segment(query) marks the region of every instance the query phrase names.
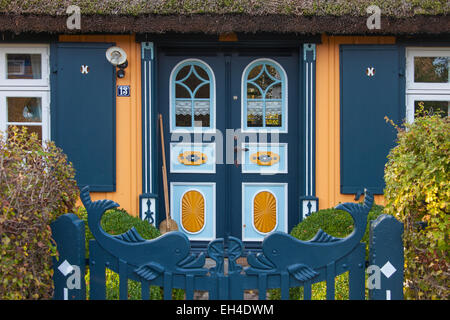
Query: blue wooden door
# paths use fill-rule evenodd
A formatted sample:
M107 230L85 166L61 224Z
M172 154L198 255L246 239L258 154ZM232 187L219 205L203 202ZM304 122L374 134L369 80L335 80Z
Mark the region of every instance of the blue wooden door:
M204 50L188 51L160 48L158 56L158 106L163 119L169 185L171 217L178 223L180 230L187 234L194 246L204 246L209 240L219 237L234 236L258 247L265 236L275 231L288 231L299 221L299 153L299 81L298 48L279 52L264 50L253 51L238 49L230 49L219 51ZM159 220L164 219L164 202L160 201ZM163 196L163 188L160 180L159 195Z
M106 192L116 191L116 116L115 81L116 77L115 68L105 59L105 51L115 43L58 43L51 46L51 76L52 86L51 109L51 121L52 138L58 147L62 148L75 167L77 183L79 187L89 186L91 191Z

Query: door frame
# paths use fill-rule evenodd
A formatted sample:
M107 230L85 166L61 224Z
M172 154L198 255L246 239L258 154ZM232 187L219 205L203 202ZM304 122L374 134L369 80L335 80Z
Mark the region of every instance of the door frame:
M140 197L140 218L145 219L144 212L152 206L158 209L158 203L164 195L159 195L158 184L160 177L160 164L158 159L157 152L150 152L157 149L158 145L156 128L157 124L157 115L159 111L157 106L158 96L156 86L157 76L157 49L168 48L175 50L196 50L203 48L210 50L221 50L232 47L243 49L254 49L260 47L274 48L275 51L287 48L297 48L299 52L299 90L298 105L300 109L298 122L303 125L299 133L303 133L303 138L299 140L299 152L301 156L299 163L299 176L304 177L304 181L299 181L299 192L300 206L296 215L288 214L288 233L298 223L310 214L318 209L318 199L315 195L315 116L316 64L316 43L320 43L320 37L310 37L300 38L292 36L287 38L276 35L271 38L258 37L235 42L220 42L207 36L200 37L196 35L191 36L181 35L164 36L148 35L137 35L136 41L141 43L142 130L142 193ZM157 228L160 222L166 217L164 213L153 212L156 218L154 224Z

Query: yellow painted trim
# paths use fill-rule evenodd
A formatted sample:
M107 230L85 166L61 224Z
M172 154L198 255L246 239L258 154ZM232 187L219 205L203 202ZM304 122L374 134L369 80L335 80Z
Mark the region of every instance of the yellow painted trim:
M319 199L319 209L329 208L334 206L341 202L354 202L354 195L345 195L340 193L340 92L339 47L342 44L395 44L395 37L386 37L376 36L372 37L364 36L332 36L322 35L322 43L317 45L316 50L317 57L316 82L316 194ZM376 204L384 204L384 197L376 194L375 199Z
M117 85L130 85L130 97L116 97L116 192L110 192L104 193L100 192L92 193L92 200L109 199L115 201L130 214L138 216L139 212L139 195L142 189L142 150L141 135L142 131L141 126L141 59L140 44L136 43L134 35L62 35L58 37L60 42L115 42L117 46L123 48L127 54L128 58L128 66L125 70L125 77L121 79L117 78ZM80 201L77 205L81 205Z

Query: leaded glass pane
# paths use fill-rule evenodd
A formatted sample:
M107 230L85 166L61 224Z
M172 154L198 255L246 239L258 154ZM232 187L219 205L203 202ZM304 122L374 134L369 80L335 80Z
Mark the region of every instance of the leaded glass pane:
M248 80L255 80L261 72L263 67L263 65L261 64L252 68L248 75Z
M189 100L177 100L175 104L175 108L176 126L179 127L191 127L192 123L192 102Z
M209 83L205 83L198 88L196 93L195 94L195 98L208 99L210 98L210 87Z
M204 81L209 81L209 77L206 71L202 68L198 66L194 66L196 72L199 77Z
M263 126L263 122L262 118L263 112L264 102L260 101L248 101L247 116L247 126L250 127L261 127Z
M191 95L187 88L179 84L176 84L176 98L185 98L190 99L191 97Z
M181 68L178 72L176 76L176 80L179 81L183 80L187 76L190 71L191 67L192 66L188 65Z
M270 87L267 91L266 95L266 99L280 99L282 98L282 94L281 90L282 90L281 82Z
M209 100L207 101L195 101L194 104L194 126L199 127L209 127L210 117L210 104Z
M281 77L278 71L277 70L277 69L270 65L266 65L266 68L269 74L274 78L278 80L281 80Z
M282 102L280 101L267 101L266 104L266 126L269 127L281 127L282 125Z
M246 81L246 85L247 121L247 127L282 127L283 99L283 79L278 69L273 65L266 63L262 63L253 67L248 73Z
M247 86L247 98L250 99L261 99L262 97L262 95L261 90L254 85L249 83Z
M211 107L212 104L211 99L211 79L206 69L196 63L191 63L182 67L178 72L175 78L175 109L176 127L210 127Z

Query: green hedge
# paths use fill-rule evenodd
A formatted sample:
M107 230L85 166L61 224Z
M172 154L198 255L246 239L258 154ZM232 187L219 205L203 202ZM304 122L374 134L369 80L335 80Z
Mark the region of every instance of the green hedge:
M157 238L160 234L159 230L145 221L130 215L124 209L115 209L105 212L101 221L101 225L104 231L110 234L115 235L121 234L134 227L143 238L148 239L152 239ZM114 272L108 269L106 271L106 300L115 300L119 299L119 276ZM139 281L128 280L128 299L133 300L141 300L141 285ZM94 238L89 229L87 221L87 214L84 207L79 208L77 213L80 218L85 221L86 227L86 252L88 257L88 241ZM161 300L163 295L161 287L152 286L150 290L150 299L155 300ZM184 298L184 291L179 289L174 289L172 297L175 300L180 300ZM90 275L88 267L85 278L86 282L87 293L89 296L89 285Z
M318 211L312 214L306 219L293 228L290 234L299 239L305 241L311 239L320 228L330 235L342 238L350 234L353 230L353 220L350 214L344 211L338 210L332 208ZM336 300L348 300L348 272L336 277L335 286L335 290ZM384 207L379 205L374 204L368 216L368 226L361 242L366 242L366 260L368 257L369 225L371 220L375 220L383 211ZM312 300L322 300L326 299L326 282L320 282L312 285ZM290 288L290 299L295 300L303 300L303 287ZM280 289L270 290L270 298L277 300L281 298Z

